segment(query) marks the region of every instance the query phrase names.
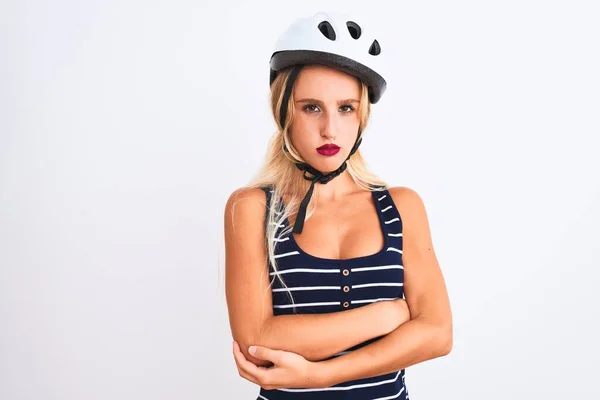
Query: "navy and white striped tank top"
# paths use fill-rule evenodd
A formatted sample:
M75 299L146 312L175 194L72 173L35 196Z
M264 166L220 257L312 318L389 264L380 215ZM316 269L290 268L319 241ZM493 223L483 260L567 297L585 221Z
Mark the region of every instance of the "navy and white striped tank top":
M277 262L277 272L283 279L285 286L277 279L275 270L269 264L269 273L272 284L273 315L292 314L294 306L297 313L328 313L342 311L359 307L378 301L404 298L404 273L402 257L403 245L402 219L387 189L371 191L385 242L383 248L375 254L343 260L321 258L305 253L295 241L291 232L280 237L275 246L275 255ZM326 388L284 389L266 390L261 388L257 400L342 400L377 400L392 399L405 400L409 398L405 384L405 369L392 373L370 378L351 381ZM378 339L374 338L333 356L336 357L364 346ZM290 224L286 218L284 222L277 227L275 238ZM264 187L268 206L271 200L271 188ZM283 206L281 203L276 212L280 213ZM292 293L293 303L287 291L289 289Z

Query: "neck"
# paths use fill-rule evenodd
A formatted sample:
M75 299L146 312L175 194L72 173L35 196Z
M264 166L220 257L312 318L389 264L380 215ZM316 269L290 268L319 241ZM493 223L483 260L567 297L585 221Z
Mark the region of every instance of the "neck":
M346 168L347 164L342 164L342 166L333 172L326 174L322 174L313 168L305 165L301 168L297 164L298 169L306 170L311 174L316 174L307 193L301 201L293 231L295 233L301 233L303 229L308 204L315 190L321 189L326 186L324 193L326 198L325 201L332 201L343 195L347 194L352 186L352 180ZM318 185L322 186L317 189Z
M317 183L315 189L317 196L318 202L328 202L333 201L350 193L356 190L357 186L347 169L344 172L327 183L323 184Z

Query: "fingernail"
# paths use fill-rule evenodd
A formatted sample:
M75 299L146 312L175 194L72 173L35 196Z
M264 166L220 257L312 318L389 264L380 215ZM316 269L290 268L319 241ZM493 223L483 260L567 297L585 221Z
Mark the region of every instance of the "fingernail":
M253 355L255 354L256 350L256 346L250 346L249 349L249 353Z

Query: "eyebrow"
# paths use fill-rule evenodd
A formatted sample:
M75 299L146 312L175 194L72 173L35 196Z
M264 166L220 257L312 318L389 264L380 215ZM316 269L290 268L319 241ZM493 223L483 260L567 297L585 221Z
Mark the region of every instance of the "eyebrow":
M320 105L323 105L323 102L317 99L311 98L304 98L306 99L301 99L294 102L299 103L312 103ZM355 99L346 99L342 100L338 100L337 104L339 105L351 103L359 103L359 100Z

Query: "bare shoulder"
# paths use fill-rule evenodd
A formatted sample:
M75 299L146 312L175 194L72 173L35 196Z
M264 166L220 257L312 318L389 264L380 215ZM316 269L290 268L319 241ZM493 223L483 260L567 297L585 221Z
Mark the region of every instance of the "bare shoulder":
M240 203L244 204L243 207L252 207L265 206L266 202L266 196L264 190L259 188L249 187L242 187L233 191L230 195L227 201L226 206L226 210L230 210Z
M433 244L430 229L429 220L423 198L415 189L407 187L393 187L388 190L399 213L402 221L402 229L404 233L405 244L408 248L415 246L421 248L433 249Z
M224 212L225 222L226 226L232 226L233 222L250 223L258 221L262 217L264 216L266 203L266 194L261 188L243 187L235 190L231 193L226 203Z
M413 188L403 186L389 187L388 190L392 198L402 217L406 216L407 218L411 218L411 216L426 214L424 201L419 193Z

